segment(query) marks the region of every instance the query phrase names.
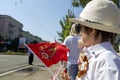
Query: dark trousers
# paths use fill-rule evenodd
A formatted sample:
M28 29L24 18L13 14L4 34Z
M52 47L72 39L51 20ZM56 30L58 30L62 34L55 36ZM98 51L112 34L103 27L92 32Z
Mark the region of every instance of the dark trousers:
M34 57L35 56L31 53L30 55L29 53L29 65L32 65Z

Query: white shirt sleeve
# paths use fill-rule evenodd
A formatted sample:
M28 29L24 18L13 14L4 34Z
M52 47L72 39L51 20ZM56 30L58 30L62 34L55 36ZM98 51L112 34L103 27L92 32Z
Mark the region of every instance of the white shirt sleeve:
M105 68L102 70L98 71L96 75L95 80L120 80L120 74L118 70L111 68L107 69L109 68Z

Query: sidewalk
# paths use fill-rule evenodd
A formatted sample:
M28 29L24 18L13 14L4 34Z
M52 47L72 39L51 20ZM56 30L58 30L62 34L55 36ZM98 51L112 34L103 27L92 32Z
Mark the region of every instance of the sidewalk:
M47 68L43 67L45 66L39 65L31 65L33 66L29 66L25 68L19 70L10 74L0 77L0 80L49 80L50 76L51 76L50 72L47 71ZM59 67L58 63L57 65L52 65L54 66L50 67L51 70L55 72L55 69L56 71ZM60 75L60 74L59 72L58 79L61 80L62 80L62 79Z

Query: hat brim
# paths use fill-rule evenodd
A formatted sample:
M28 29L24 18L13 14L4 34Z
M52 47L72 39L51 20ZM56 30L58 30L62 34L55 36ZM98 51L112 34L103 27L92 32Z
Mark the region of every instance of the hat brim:
M81 24L82 25L95 29L97 29L103 31L114 33L116 33L120 34L120 27L115 27L117 26L112 27L114 26L109 26L101 24L94 23L88 22L85 21L78 18L70 18L69 20L72 22Z

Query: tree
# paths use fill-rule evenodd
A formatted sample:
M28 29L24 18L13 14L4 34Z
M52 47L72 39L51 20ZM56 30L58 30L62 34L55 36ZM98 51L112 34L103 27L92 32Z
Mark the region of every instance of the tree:
M60 38L58 40L61 42L65 41L64 40L69 34L70 29L72 24L69 20L69 18L75 18L75 17L74 13L69 10L68 9L68 13L64 18L63 16L63 20L60 20L60 24L62 29L62 32L57 32L57 33Z
M3 36L0 34L0 41L4 40Z
M88 2L92 0L72 0L72 6L75 7L81 7L79 6L84 7L85 7ZM120 8L120 0L112 0L116 5Z
M75 7L85 7L86 4L90 1L92 0L72 0L72 6Z

